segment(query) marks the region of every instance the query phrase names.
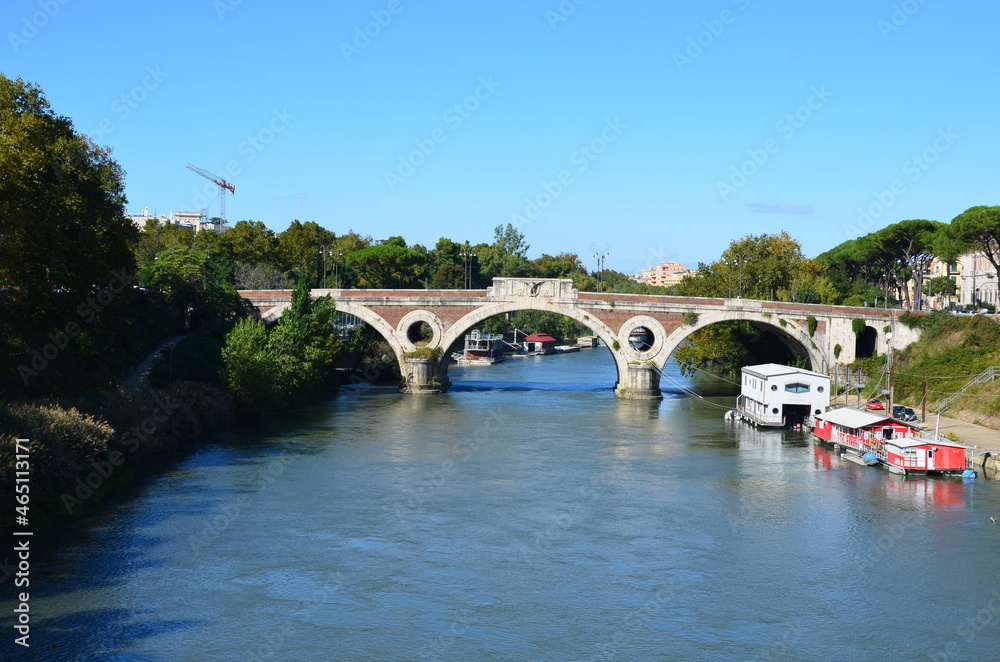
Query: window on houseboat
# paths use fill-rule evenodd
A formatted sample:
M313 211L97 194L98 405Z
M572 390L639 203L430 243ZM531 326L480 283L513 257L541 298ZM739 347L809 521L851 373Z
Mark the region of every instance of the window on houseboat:
M893 438L893 428L884 428L883 431L883 439L888 440Z
M788 392L797 393L802 393L807 392L811 389L807 384L799 383L793 383L785 386L785 390Z

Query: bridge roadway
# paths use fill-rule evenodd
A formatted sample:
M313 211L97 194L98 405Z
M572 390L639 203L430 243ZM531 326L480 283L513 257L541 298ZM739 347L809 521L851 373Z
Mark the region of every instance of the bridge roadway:
M850 363L855 359L858 342L852 323L858 319L865 321L864 337L881 355L888 351L886 330L892 331L892 344L898 350L919 338L919 331L897 323L901 310L820 305L755 300L580 292L566 279L494 278L492 287L481 290L312 290L312 297L328 295L335 301L337 310L360 318L382 335L395 352L404 380L401 390L411 393L439 393L449 388L448 359L452 346L460 348L465 335L483 321L497 315L524 310L539 310L565 315L588 327L610 348L617 366L616 392L620 397L642 399L662 397L658 383L665 362L682 341L696 331L717 322L743 320L777 335L797 357L807 359L813 371L831 372L835 363ZM267 323L276 321L290 305L291 290L244 290L239 293ZM442 350L437 359L418 359L407 355L417 350L420 322L426 322L434 334L426 347ZM648 349L636 350L629 342L630 331L643 326L653 337Z

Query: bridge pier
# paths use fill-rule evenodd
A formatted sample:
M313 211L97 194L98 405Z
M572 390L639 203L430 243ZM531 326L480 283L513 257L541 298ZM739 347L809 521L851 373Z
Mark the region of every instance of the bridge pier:
M621 374L621 380L615 390L617 396L626 399L662 399L662 394L659 387L660 379L660 372L653 363L627 363L627 369Z
M419 394L435 394L444 392L451 383L443 383L440 376L441 372L440 359L405 358L402 373L403 377L400 389L402 393Z

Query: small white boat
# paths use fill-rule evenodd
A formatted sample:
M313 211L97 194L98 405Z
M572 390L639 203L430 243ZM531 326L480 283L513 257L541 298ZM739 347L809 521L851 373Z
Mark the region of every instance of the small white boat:
M859 455L855 453L847 452L841 453L841 457L849 461L862 466L875 466L879 464L878 460L874 455L867 453L863 455Z

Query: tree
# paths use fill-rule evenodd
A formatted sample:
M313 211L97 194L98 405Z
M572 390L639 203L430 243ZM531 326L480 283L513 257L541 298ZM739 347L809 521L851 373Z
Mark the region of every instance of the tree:
M313 300L306 280L300 280L293 292L291 305L270 333L261 322L247 319L238 322L227 336L222 353L224 362L224 381L237 398L245 412L252 415L261 415L271 410L287 406L300 397L314 395L331 377L342 345L332 326L335 311L332 299L328 296Z
M218 261L203 252L177 245L169 247L159 252L152 261L145 264L139 279L142 286L162 292L168 301L176 305L183 311L191 327L197 328L206 323L230 322L236 319L242 312L241 300L233 285L218 276L217 269Z
M942 222L918 219L920 220L907 220L892 224L876 232L870 238L875 242L882 254L890 259L895 272L901 276L903 295L908 308L922 309L921 291L923 275L934 255L934 247L938 240L938 236L946 226ZM905 284L911 278L914 284L913 295Z
M478 251L481 274L486 278L523 276L529 274L530 268L526 256L529 246L525 240L525 235L512 226L509 222L506 226L497 226L494 230L494 241L490 246Z
M106 287L110 280L135 271L134 251L140 232L125 215L124 174L107 149L98 146L85 136L75 132L71 120L53 113L41 90L19 78L14 81L0 73L0 285L12 287L22 315L38 319L53 306L54 290L71 289L89 292L95 287Z
M574 272L584 274L588 272L576 253L563 252L555 256L543 254L538 258L529 262L534 275L543 278L570 278Z
M971 249L985 257L994 268L996 276L1000 280L1000 206L976 206L970 208L951 221L948 233L957 243L967 249Z
M400 245L393 238L393 243L382 243L350 253L346 257L346 261L359 275L363 286L385 288L413 286L418 268L423 262L423 256L413 250Z
M230 230L223 233L216 242L220 250L228 252L236 263L251 264L267 264L284 271L287 267L279 249L279 242L274 232L265 226L262 221L238 221Z
M313 221L302 223L295 219L287 229L277 235L278 251L284 264L315 286L321 286L323 265L329 270L332 270L334 260L339 252L335 250L332 244L336 235ZM324 262L320 246L325 246L330 252Z

